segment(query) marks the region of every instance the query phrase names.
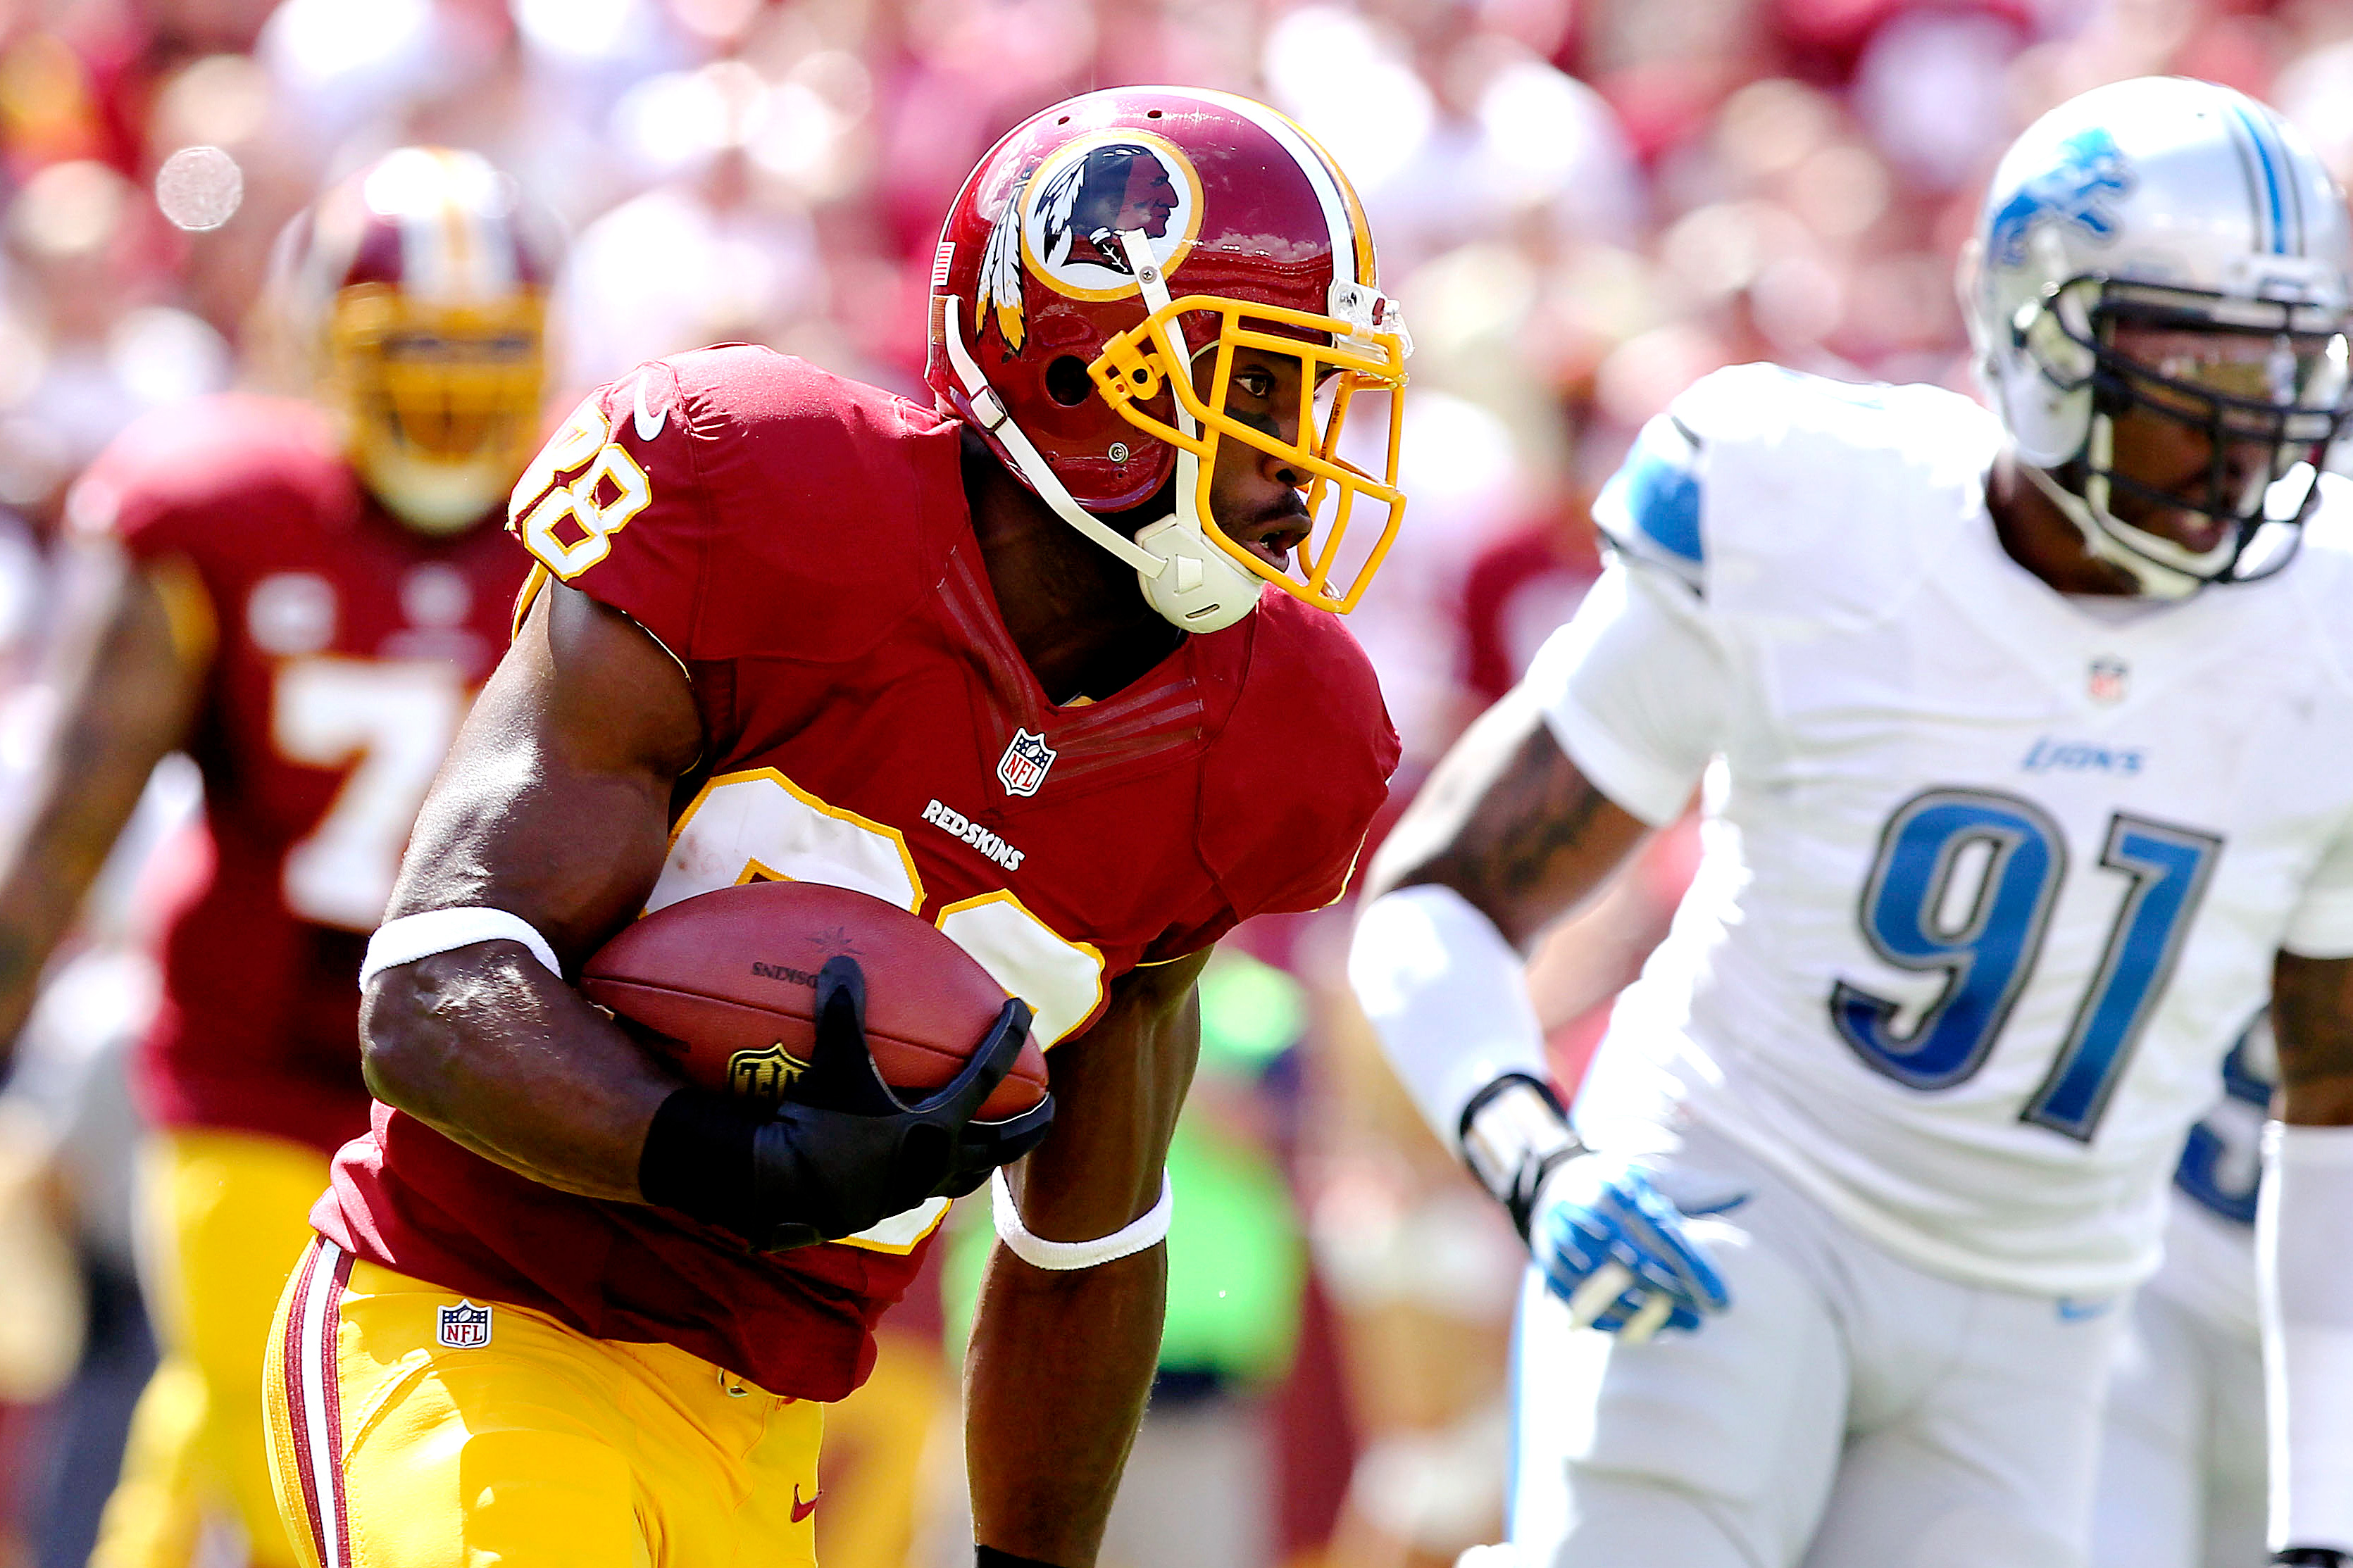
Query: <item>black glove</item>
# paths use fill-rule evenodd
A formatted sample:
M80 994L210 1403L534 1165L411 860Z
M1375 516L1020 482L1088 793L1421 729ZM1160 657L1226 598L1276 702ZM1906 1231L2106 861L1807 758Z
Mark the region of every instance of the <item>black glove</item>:
M809 1068L793 1086L794 1096L765 1117L722 1094L692 1088L677 1090L658 1110L640 1160L639 1186L647 1199L734 1231L759 1251L781 1251L855 1234L934 1197L960 1195L976 1186L997 1164L1018 1157L1042 1137L1053 1115L1050 1095L1030 1111L997 1124L973 1124L972 1118L1016 1061L1029 1037L1030 1012L1019 999L1008 999L989 1035L949 1085L910 1107L881 1080L865 1037L863 974L854 959L842 954L828 960L817 977L816 1037Z
M2291 1547L2275 1553L2270 1561L2275 1565L2290 1565L2294 1568L2346 1568L2353 1560L2347 1552L2336 1549L2324 1547Z
M931 1195L956 1198L976 1190L995 1170L1021 1159L1041 1142L1050 1130L1055 1110L1050 1092L1029 1110L994 1122L968 1121L958 1135L948 1176Z

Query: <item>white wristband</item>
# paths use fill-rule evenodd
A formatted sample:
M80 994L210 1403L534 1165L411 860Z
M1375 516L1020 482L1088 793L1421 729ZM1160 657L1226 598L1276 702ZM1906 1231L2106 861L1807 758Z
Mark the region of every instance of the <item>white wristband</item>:
M1039 1237L1026 1227L1000 1166L992 1178L992 1202L996 1233L1008 1249L1025 1262L1043 1270L1066 1271L1090 1268L1148 1249L1167 1237L1173 1214L1173 1184L1165 1172L1160 1197L1152 1209L1113 1234L1086 1242L1060 1242Z
M378 973L442 952L501 939L519 942L553 973L562 978L562 968L547 941L533 925L509 911L480 906L462 906L422 911L386 922L371 936L358 979L362 991Z
M1451 888L1423 883L1391 891L1372 901L1359 914L1348 960L1349 982L1394 1070L1447 1149L1459 1152L1462 1114L1474 1097L1502 1076L1516 1073L1547 1082L1543 1031L1526 988L1524 960L1486 916Z
M2353 1251L2342 1244L2347 1215L2353 1214L2353 1127L2288 1125L2274 1121L2265 1127L2263 1183L2258 1215L2258 1282L2263 1319L2269 1422L2270 1547L2316 1546L2353 1552Z

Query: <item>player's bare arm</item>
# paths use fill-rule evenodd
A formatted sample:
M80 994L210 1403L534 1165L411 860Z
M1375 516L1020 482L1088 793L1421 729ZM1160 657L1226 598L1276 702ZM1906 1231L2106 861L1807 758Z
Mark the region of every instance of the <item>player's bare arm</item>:
M985 1280L967 1361L967 1458L977 1542L1019 1557L1073 1566L1092 1563L1156 1363L1165 1305L1166 1260L1165 1243L1091 1268L1054 1271L1033 1267L998 1247ZM1198 1052L1198 1012L1195 984L1208 953L1132 972L1116 984L1104 1016L1083 1036L1058 1047L1048 1059L1059 1113L1049 1139L1009 1175L1027 1228L1048 1240L1081 1241L1116 1234L1158 1203L1167 1148Z
M365 1259L482 1304L557 1302L565 1357L642 1384L670 1374L611 1346L659 1341L725 1375L736 1419L768 1423L727 1519L709 1519L702 1477L612 1518L587 1519L610 1495L568 1432L506 1455L492 1490L566 1499L534 1532L554 1562L575 1533L592 1553L722 1558L751 1538L779 1561L809 1559L818 1404L849 1394L873 1363L872 1321L913 1276L945 1201L1033 1155L996 1214L1003 1246L977 1325L973 1401L982 1563L1089 1563L1153 1372L1163 1306L1164 1154L1194 1059L1193 963L1136 971L1259 913L1321 907L1338 893L1398 754L1368 661L1325 616L1353 605L1403 518L1396 454L1409 343L1344 175L1278 115L1219 93L1122 89L1032 116L983 160L944 226L923 405L742 345L656 361L585 398L519 483L512 531L547 572L609 609L553 594L480 700L425 812L366 966L369 1071L390 1108L343 1157L311 1264ZM900 1105L874 1072L828 1071L860 1025L847 952L820 961L813 1056L796 1077L764 1038L754 1090L673 1079L562 983L649 900L683 908L770 864L782 875L893 902L1015 993L994 1042L931 1100ZM404 1508L420 1468L454 1463L437 1432L344 1465L342 1496L313 1499L300 1480L322 1386L356 1408L381 1370L317 1335L271 1404L283 1511L323 1542L338 1509ZM565 1406L601 1455L673 1446L605 1399L570 1400L562 1367L519 1383L533 1418ZM1055 1043L1046 1116L977 1120L1021 1017ZM1391 456L1368 471L1335 458L1348 396L1382 392ZM305 1289L286 1321L352 1310ZM449 1223L404 1227L410 1194ZM1330 525L1309 530L1310 488Z
M2316 959L2281 952L2274 962L2273 1017L2282 1080L2274 1109L2278 1119L2292 1125L2353 1126L2353 959Z
M0 858L0 1063L25 1021L42 966L69 927L155 766L186 735L203 672L205 651L191 626L175 627L164 586L111 542L83 542L69 545L60 567L67 595L61 626L47 663L59 704L55 737Z
M1475 1176L1505 1208L1573 1320L1641 1341L1663 1327L1693 1329L1728 1299L1711 1265L1682 1235L1679 1217L1636 1171L1586 1151L1569 1128L1543 1057L1541 1031L1524 990L1523 956L1543 928L1591 899L1630 857L1650 828L1588 780L1556 741L1535 700L1524 687L1507 695L1457 742L1377 857L1351 961L1351 980L1392 1062L1440 1138L1462 1152Z
M639 909L666 853L670 790L702 751L702 724L683 670L649 636L620 614L573 590L551 585L532 607L517 639L474 708L420 816L387 918L469 904L507 910L538 929L567 963L586 954ZM547 1184L594 1197L638 1201L638 1163L655 1110L680 1085L608 1019L513 942L492 941L387 970L369 985L362 1018L364 1058L372 1091L477 1153Z
M1485 915L1513 944L1525 950L1545 926L1587 900L1626 860L1650 829L1590 783L1558 746L1533 700L1515 690L1486 713L1455 743L1384 844L1370 869L1367 898L1401 887L1431 884L1451 888Z

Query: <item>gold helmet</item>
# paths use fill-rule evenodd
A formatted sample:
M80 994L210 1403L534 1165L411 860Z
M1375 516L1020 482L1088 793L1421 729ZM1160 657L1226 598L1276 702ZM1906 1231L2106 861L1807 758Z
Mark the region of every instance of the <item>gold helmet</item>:
M549 227L525 210L513 181L475 153L435 147L404 147L385 155L328 191L289 231L290 284L321 327L322 388L343 421L346 452L366 486L389 511L420 532L455 533L493 514L539 442L539 408L547 377L545 300L556 248Z

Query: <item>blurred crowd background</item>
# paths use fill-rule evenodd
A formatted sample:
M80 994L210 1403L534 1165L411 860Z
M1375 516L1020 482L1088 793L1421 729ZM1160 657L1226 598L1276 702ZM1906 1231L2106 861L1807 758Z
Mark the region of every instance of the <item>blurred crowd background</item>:
M1355 177L1419 344L1408 411L1406 535L1352 624L1377 660L1408 750L1400 801L1465 721L1505 688L1597 571L1585 507L1641 422L1702 373L1756 358L1860 378L1968 383L1951 272L1995 154L2040 110L2099 81L2166 70L2216 79L2271 100L2353 174L2353 0L0 0L0 780L22 775L42 732L43 564L72 476L135 415L231 384L289 389L301 371L263 287L280 228L324 183L404 142L477 148L566 227L554 411L642 358L718 341L755 340L899 390L920 391L929 255L948 198L991 141L1037 107L1092 86L1169 80L1250 93L1298 117ZM1206 984L1206 1068L1179 1146L1170 1331L1158 1386L1106 1563L1437 1565L1500 1527L1504 1366L1518 1244L1388 1085L1338 982L1344 910L1240 933ZM124 1179L138 1126L121 1086L121 1050L152 998L133 844L30 1032L0 1109L0 1567L79 1568L117 1461L123 1418L151 1361ZM820 1541L827 1568L962 1563L954 1349L987 1226L959 1226L896 1326L877 1384L835 1423ZM1574 1081L1608 997L1662 931L1693 848L1670 834L1607 903L1538 955L1535 982L1564 1080ZM187 813L185 771L161 780L152 817ZM239 1548L216 1531L199 1555L226 1568Z

